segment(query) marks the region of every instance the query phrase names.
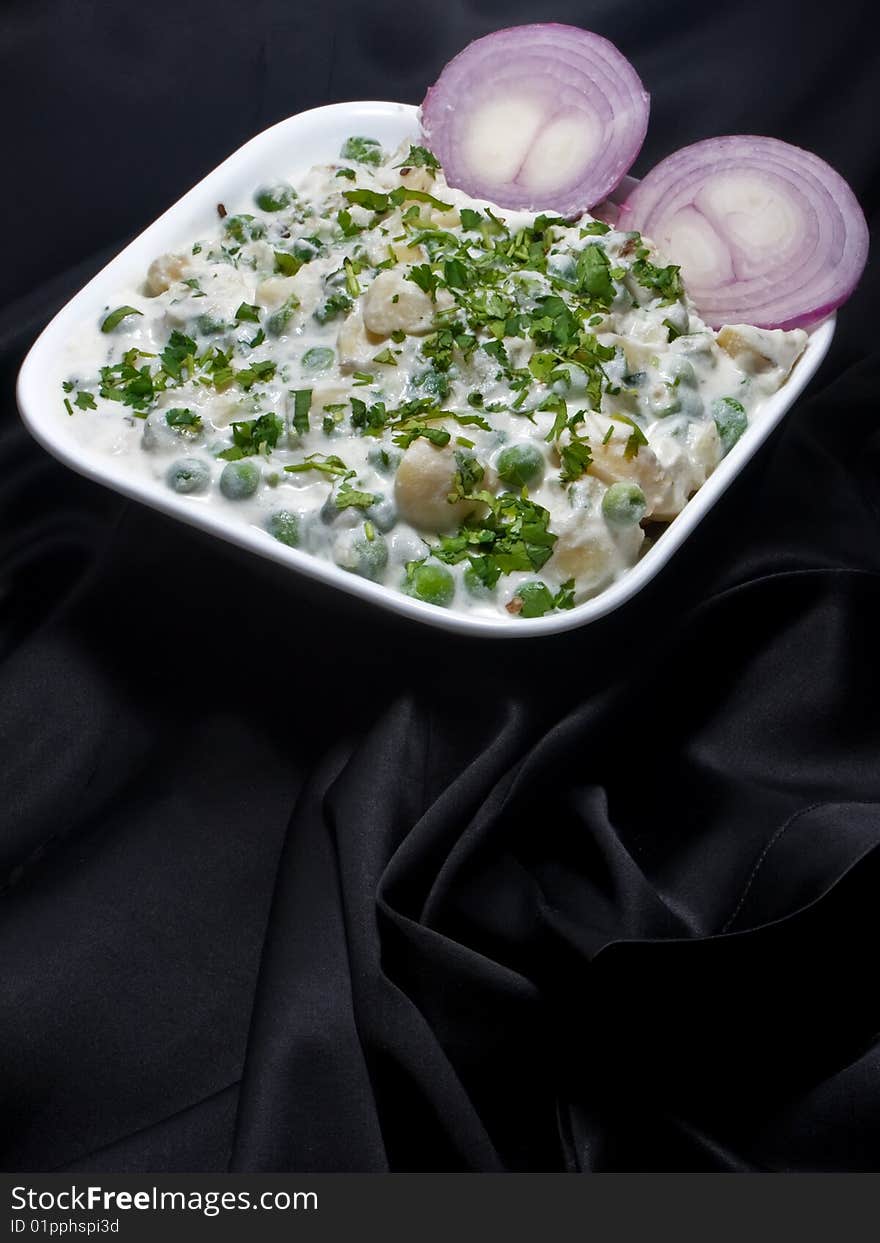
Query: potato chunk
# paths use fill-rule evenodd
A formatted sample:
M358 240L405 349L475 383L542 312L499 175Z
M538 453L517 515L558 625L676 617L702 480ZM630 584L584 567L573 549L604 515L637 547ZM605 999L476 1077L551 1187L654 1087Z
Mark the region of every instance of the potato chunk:
M647 516L662 519L670 518L680 511L688 496L679 485L678 475L673 462L662 465L655 450L650 444L640 444L637 452L628 451L628 445L634 429L624 422L591 414L583 425L592 449L592 460L588 471L608 484L619 482L634 482L642 489L647 505ZM611 436L605 440L610 426Z
M450 446L438 447L420 437L408 447L399 465L395 480L395 497L401 517L417 529L428 532L442 532L456 529L469 514L486 507L477 501L462 500L450 504L448 497L453 488L457 464L455 454Z
M403 331L409 334L426 334L431 330L436 312L453 303L447 291L438 291L436 302L413 281L405 279L404 273L396 269L381 271L363 295L363 320L367 330L383 338L388 336L394 331Z
M260 282L256 291L256 301L262 306L270 310L275 310L282 306L289 298L297 296L297 286L295 277L271 276Z
M345 317L338 331L336 344L340 370L344 373L366 368L384 339L382 336L371 333L366 330L362 313L360 308L355 308Z
M760 329L749 325L726 325L717 332L716 339L718 344L734 361L739 368L748 375L769 377L767 373L774 373L775 387L779 387L788 376L804 349L807 341L807 334L802 330L797 329L789 331Z
M185 255L165 254L154 259L148 269L145 286L146 293L150 296L156 296L168 290L173 284L183 280L190 267L190 257Z
M562 582L574 577L577 589L576 599L580 601L608 583L620 567L635 561L645 534L638 523L625 529L611 530L598 513L576 510L555 524L557 539L552 556L547 563L547 571Z

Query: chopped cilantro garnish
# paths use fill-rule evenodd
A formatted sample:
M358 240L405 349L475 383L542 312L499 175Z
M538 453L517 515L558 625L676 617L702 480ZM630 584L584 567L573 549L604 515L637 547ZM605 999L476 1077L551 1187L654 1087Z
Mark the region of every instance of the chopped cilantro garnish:
M259 306L242 302L235 313L235 318L237 322L252 322L259 323L260 315L260 310Z
M452 258L446 260L444 264L444 277L447 286L451 288L466 289L469 283L469 277L468 270L464 263L458 258Z
M642 286L651 290L662 300L663 305L668 305L677 301L682 297L684 292L680 276L680 266L670 265L666 267L658 267L648 262L646 258L640 257L632 266L633 275Z
M615 293L610 271L609 259L603 247L594 243L584 248L579 254L576 267L579 289L589 297L590 301L605 308L609 307L614 297Z
M440 166L439 162L431 151L422 146L411 145L406 159L400 164L394 167L423 167L433 170L438 170Z
M433 298L440 279L432 270L429 264L414 265L406 275L405 279L410 280Z
M314 317L319 323L324 324L336 318L341 314L351 309L352 301L348 294L341 290L335 290L314 313Z
M117 308L108 314L101 324L101 331L104 333L110 333L126 318L133 315L138 316L142 316L143 312L132 307L126 305Z
M554 594L541 580L524 583L507 606L507 610L514 615L524 618L540 617L555 609L571 609L574 605L574 597L575 579L569 579L561 585L559 591Z
M510 613L523 618L534 618L543 616L554 608L554 598L548 587L541 580L523 584L506 607Z
M640 447L649 443L648 439L640 426L631 417L621 414L614 414L613 418L630 426L632 430L624 449L624 458L628 460L638 456Z
M519 571L539 570L550 556L557 537L549 529L550 513L532 501L510 492L496 496L484 491L475 495L489 509L485 517L473 517L467 520L455 535L442 537L439 544L431 548L432 555L448 563L456 563L466 558L473 564L476 559L480 568L474 570L488 586L494 585L499 575Z
M168 376L178 381L182 380L182 373L184 366L191 375L194 368L194 358L197 349L196 342L190 337L174 329L171 334L168 342L160 355L162 367Z
M450 211L454 205L442 201L426 192L401 186L388 193L383 193L364 188L343 191L343 196L348 202L361 206L378 213L383 213L408 201L426 203L440 211Z
M290 473L308 472L313 470L332 475L349 477L353 474L343 460L336 455L325 455L318 453L307 455L303 462L288 465L284 467L285 472Z
M557 610L567 610L574 607L574 601L575 579L569 579L562 583L559 590L554 597L554 605Z
M452 489L447 498L451 504L461 499L471 497L477 487L483 480L485 472L483 466L472 455L455 450L454 454L457 466L454 477Z
M74 403L76 407L82 410L93 409L97 408L96 402L94 396L90 393L86 391L79 391L75 399Z
M748 418L742 404L737 399L730 397L723 397L712 402L712 414L721 443L723 454L727 454L745 431L748 426Z
M356 180L356 174L354 170L346 167L337 170L335 174L335 178L344 178L350 180Z
M422 422L417 422L407 426L393 437L394 444L406 449L416 439L421 437L440 447L445 446L451 438L448 430L441 428L436 428Z
M343 209L338 213L337 220L344 237L349 238L354 236L362 231L361 227L354 223L351 213L347 209Z
M232 355L232 350L224 351L212 346L202 358L201 363L203 369L210 377L210 382L219 391L225 390L233 382L234 373L230 363Z
M668 329L668 341L671 343L684 334L682 332L670 319L666 318L661 323Z
M581 236L600 235L604 235L611 231L611 226L604 222L597 220L592 220L580 230Z
M333 496L333 503L338 510L342 510L351 507L366 509L375 503L378 498L372 493L357 490L352 488L349 483L344 481L338 488Z
M365 207L370 210L378 212L387 211L389 203L389 196L384 193L375 191L365 188L359 188L351 191L343 191L343 197L350 203Z
M264 414L253 420L232 423L233 446L217 455L222 459L232 461L260 453L267 456L276 447L279 437L284 430L284 422L275 414Z
M308 433L309 429L309 415L312 398L312 389L294 390L291 394L294 400L294 410L292 422L294 430L301 435Z
M483 218L480 212L469 208L462 208L459 213L463 230L479 230L481 225Z
M560 474L560 482L565 483L574 482L583 476L592 461L592 455L589 445L586 441L573 437L567 445L558 447L562 466Z
M340 153L340 158L352 160L372 166L378 166L382 161L383 153L379 143L375 138L360 136L352 136L347 138L342 147Z
M366 402L353 396L350 400L352 426L371 434L377 434L386 424L388 416L385 404L380 401L368 406Z
M503 367L509 367L509 360L505 346L501 340L494 340L482 343L483 351L498 362Z
M130 407L136 412L145 412L153 403L157 391L148 365L137 370L130 356L138 351L129 351L125 356L122 362L100 368L101 383L99 393L102 399L118 401Z
M397 366L397 359L390 348L386 348L378 354L374 356L373 361L382 364L390 366Z
M558 368L558 358L554 353L538 351L530 358L528 366L531 373L536 379L543 383L549 382L552 374Z
M202 420L199 414L187 408L174 408L166 410L165 421L168 426L190 432L196 432L202 429Z
M237 371L234 376L235 380L245 391L249 391L254 384L267 382L274 377L276 370L276 362L269 360L254 362L250 367Z
M356 298L360 294L361 290L356 274L355 268L350 258L345 258L343 265L345 276L346 289L352 298Z

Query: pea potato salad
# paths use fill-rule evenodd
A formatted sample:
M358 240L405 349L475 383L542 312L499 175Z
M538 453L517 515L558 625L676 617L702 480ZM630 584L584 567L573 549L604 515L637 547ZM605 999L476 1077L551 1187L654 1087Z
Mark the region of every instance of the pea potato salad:
M420 141L390 152L368 134L355 134L294 185L281 167L245 201L219 205L215 230L154 259L140 284L81 327L60 401L79 438L200 506L219 506L272 539L436 607L517 620L575 607L626 573L728 454L797 363L811 326L849 297L866 262L868 230L853 193L820 158L772 138L733 136L708 139L671 155L611 204L645 137L650 102L632 65L604 38L577 28L549 24L510 28L475 41L446 67L422 104Z

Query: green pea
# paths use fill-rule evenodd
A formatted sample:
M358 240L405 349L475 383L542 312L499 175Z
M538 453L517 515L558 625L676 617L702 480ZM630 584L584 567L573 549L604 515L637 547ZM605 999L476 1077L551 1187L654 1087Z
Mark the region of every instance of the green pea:
M497 460L497 473L503 481L513 487L520 487L536 482L543 472L545 460L540 450L532 444L524 443L511 445L502 450Z
M303 354L301 361L302 367L307 370L318 371L326 370L333 365L335 355L332 349L325 347L312 347Z
M379 494L374 503L366 511L366 517L373 525L377 529L382 532L390 532L398 522L398 510L393 497L385 497Z
M530 618L541 617L554 608L554 598L548 587L540 580L524 583L517 591L514 598L522 603L516 615L521 618Z
M287 510L277 510L270 515L267 521L266 528L270 535L280 542L290 547L298 547L300 542L300 521L297 514Z
M337 565L350 572L373 581L380 579L387 565L388 559L388 550L385 538L371 527L365 527L358 530L345 530L333 543L332 553Z
M368 452L368 462L380 473L390 475L396 472L403 454L395 448L380 446L374 446Z
M440 565L423 562L410 568L402 586L405 593L415 598L440 607L447 607L452 601L455 590L454 578L449 570Z
M266 232L266 228L264 223L247 214L226 217L224 221L224 227L226 234L241 244L263 238Z
M682 402L680 394L674 389L667 388L667 392L659 402L654 403L653 413L658 418L665 418L680 413L682 409Z
M203 314L198 317L196 321L196 327L198 332L203 335L213 335L225 331L227 326L225 321L210 314Z
M640 522L645 515L647 507L646 499L641 488L633 483L619 482L611 485L604 494L602 501L602 511L607 523L620 526L631 526Z
M264 186L256 191L255 200L257 207L264 212L278 212L289 206L295 197L294 192L290 186L283 183L270 186Z
M247 460L227 462L221 474L219 484L221 493L229 500L238 500L248 498L256 492L259 485L261 476L260 471L256 464Z
M736 399L729 397L724 397L712 402L712 413L721 443L723 456L727 454L737 442L748 427L748 420L744 407Z
M466 589L470 595L477 599L489 599L494 593L494 588L490 586L472 564L468 564L464 571L463 580Z
M196 458L184 458L173 463L166 473L166 483L176 492L186 494L203 492L208 486L210 479L210 470L207 464Z
M322 249L322 243L319 237L303 237L295 240L293 244L293 252L296 257L304 262L307 262L314 258Z
M299 307L299 300L293 294L274 312L270 315L266 323L267 332L273 336L279 336L283 334L295 310Z
M694 367L688 359L680 356L671 356L665 361L663 369L665 373L671 380L684 385L696 386L698 382Z

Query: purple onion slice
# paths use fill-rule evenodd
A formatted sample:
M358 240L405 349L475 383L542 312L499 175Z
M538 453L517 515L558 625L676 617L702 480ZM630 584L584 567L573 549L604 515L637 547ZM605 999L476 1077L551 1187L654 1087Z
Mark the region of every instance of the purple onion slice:
M649 98L634 68L607 39L579 28L550 22L507 28L473 41L447 65L421 105L424 142L439 158L449 185L512 210L550 210L566 217L576 217L606 197L627 173L643 143L649 115Z
M705 321L714 327L743 321L764 328L805 327L825 317L851 295L864 269L868 251L868 228L862 211L850 187L838 173L816 155L776 139L753 136L728 136L704 140L682 149L661 162L631 192L621 210L617 224L620 230L637 230L655 243L666 260L680 265L686 288Z

